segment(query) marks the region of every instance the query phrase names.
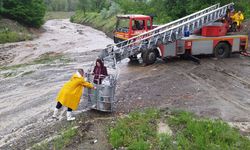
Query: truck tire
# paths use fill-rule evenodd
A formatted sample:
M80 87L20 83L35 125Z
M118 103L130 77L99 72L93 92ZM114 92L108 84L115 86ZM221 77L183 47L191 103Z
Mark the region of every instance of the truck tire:
M131 63L132 62L138 62L138 59L136 55L133 55L129 57Z
M114 41L115 45L117 43L119 43L119 39L115 37L114 36Z
M156 59L157 59L157 55L156 50L152 49L148 49L148 50L142 53L142 57L143 63L146 63L144 64L149 65L155 63Z
M123 45L117 43L123 42L121 41L124 41L116 37L114 37L114 43L115 43L117 47L120 47L127 44L125 43L123 43Z
M221 43L218 43L214 49L214 54L216 58L226 58L230 56L230 47L227 43L223 42L219 42Z

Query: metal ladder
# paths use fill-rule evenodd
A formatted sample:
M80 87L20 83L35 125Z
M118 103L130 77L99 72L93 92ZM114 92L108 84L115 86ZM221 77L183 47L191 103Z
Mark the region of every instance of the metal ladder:
M130 56L136 55L140 53L149 49L153 49L157 47L160 43L167 44L175 41L184 37L185 32L188 31L192 33L197 30L208 24L213 22L225 16L228 9L234 5L234 2L221 7L219 3L212 6L182 18L166 24L158 27L154 29L139 35L122 42L109 46L102 51L100 58L110 57L114 57L118 62Z

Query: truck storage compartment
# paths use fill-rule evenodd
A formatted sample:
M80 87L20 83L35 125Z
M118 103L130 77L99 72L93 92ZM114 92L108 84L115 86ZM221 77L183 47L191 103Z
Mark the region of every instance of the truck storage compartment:
M202 30L202 36L212 37L221 36L225 36L227 32L227 30L226 25L220 22L216 22L214 23L213 23L209 25L203 27Z

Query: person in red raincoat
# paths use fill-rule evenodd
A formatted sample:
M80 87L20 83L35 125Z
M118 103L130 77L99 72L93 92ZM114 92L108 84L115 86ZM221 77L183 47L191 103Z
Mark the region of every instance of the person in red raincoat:
M102 80L108 75L107 70L107 69L104 65L101 59L97 59L96 62L96 64L93 71L94 79L93 83L94 82L96 84L102 84Z

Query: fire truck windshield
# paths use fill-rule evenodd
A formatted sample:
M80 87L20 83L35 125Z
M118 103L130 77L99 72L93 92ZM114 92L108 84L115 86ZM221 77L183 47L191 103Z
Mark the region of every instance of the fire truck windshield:
M130 20L126 18L118 18L116 26L116 31L119 32L128 32L129 30L129 22Z

